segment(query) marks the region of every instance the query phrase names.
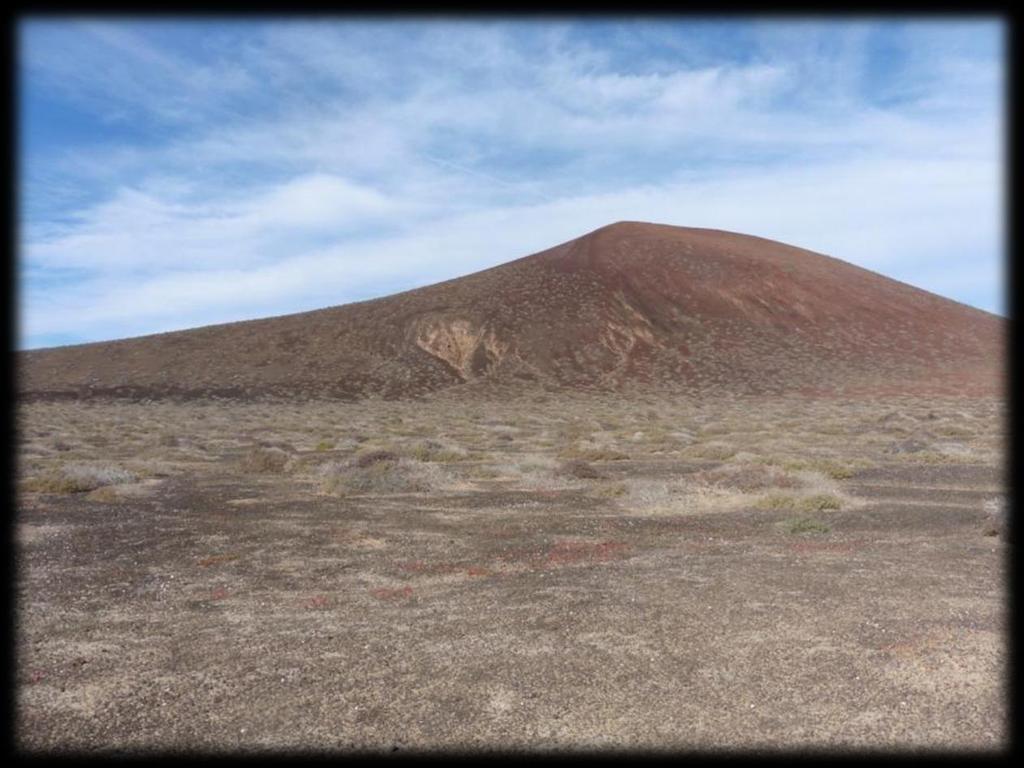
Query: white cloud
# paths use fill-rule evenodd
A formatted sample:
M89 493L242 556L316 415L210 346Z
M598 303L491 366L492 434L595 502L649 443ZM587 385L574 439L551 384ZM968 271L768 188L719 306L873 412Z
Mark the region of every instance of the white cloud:
M998 274L1000 243L985 239L984 232L998 232L997 168L963 161L890 160L868 163L858 160L771 173L741 172L507 207L493 207L423 222L414 228L358 241L340 236L322 247L293 248L285 255L263 261L253 256L266 250L265 239L301 233L306 221L283 221L280 229L268 229L260 216L250 215L223 222L216 217L179 221L175 227L176 248L165 243L162 227L152 227L143 212L154 205L143 198L133 241L122 234L120 257L126 264L138 259L136 253L176 252L179 270L140 277L109 275L91 285L68 287L45 303L29 301L26 335L57 333L74 322L83 333L102 333L104 328L190 327L198 316L224 321L339 304L371 297L375 285L411 287L486 268L554 245L615 220L634 219L752 233L816 250L918 285L957 287L943 276L969 258L972 270L991 279ZM225 235L216 226L231 227L250 253L218 260L210 251ZM324 180L286 185L286 198L295 190L313 190ZM103 245L118 247L112 238Z

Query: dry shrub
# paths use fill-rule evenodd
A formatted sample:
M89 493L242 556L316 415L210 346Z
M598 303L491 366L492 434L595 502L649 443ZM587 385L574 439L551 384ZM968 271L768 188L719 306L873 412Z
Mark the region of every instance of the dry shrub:
M744 493L692 480L680 481L672 481L641 479L626 482L627 488L621 499L621 504L631 512L641 514L695 514L730 511L743 507L752 501L752 497Z
M442 443L435 440L425 440L402 452L409 457L422 462L439 462L444 463L464 460L469 458L469 453L464 449L455 445Z
M393 459L381 458L361 465L359 459L346 463L329 462L320 466L317 471L321 490L326 493L339 495L423 492L433 491L444 487L451 481L451 477L437 465L397 457Z
M137 474L120 467L109 465L78 465L66 465L39 476L27 479L22 485L23 490L47 493L85 493L106 486L137 482L138 478Z
M627 454L611 448L596 446L595 447L576 445L571 445L562 450L559 454L559 458L570 460L576 459L586 461L607 461L626 460L631 457Z
M557 474L562 476L571 477L579 479L600 479L604 477L593 465L586 461L581 459L572 459L561 464L557 470Z
M684 455L693 458L723 461L727 460L733 457L737 452L735 448L728 444L716 441L705 443L699 443L687 446L684 450Z
M280 474L284 472L291 458L288 452L278 447L258 446L249 450L242 459L240 465L242 471L255 474Z
M796 488L799 484L799 479L778 468L758 463L725 464L711 469L698 471L691 476L695 482L708 484L715 487L730 488L746 492L762 490L770 488Z
M625 495L628 491L628 487L626 483L620 482L600 484L591 491L592 495L602 498L619 498Z
M504 477L515 479L517 488L532 490L558 490L582 485L581 481L568 474L563 474L560 470L563 465L548 456L529 456L513 462L503 462L495 464L494 468Z
M87 493L86 496L87 500L103 503L111 503L118 500L120 496L113 486L103 486Z
M789 533L794 534L820 534L827 533L832 529L827 524L817 519L805 517L787 519L780 524L783 529Z
M854 476L858 471L875 466L872 462L862 459L841 460L830 458L815 457L807 458L773 458L758 459L764 463L774 466L779 466L783 469L792 472L808 471L820 474L832 479L848 479Z
M834 510L842 508L842 500L835 495L823 493L809 495L785 494L769 494L758 500L756 505L758 508L775 511L782 510L819 511Z
M392 462L398 462L399 456L392 451L384 449L375 449L367 451L361 453L355 457L354 462L355 466L362 468L367 468L379 463Z

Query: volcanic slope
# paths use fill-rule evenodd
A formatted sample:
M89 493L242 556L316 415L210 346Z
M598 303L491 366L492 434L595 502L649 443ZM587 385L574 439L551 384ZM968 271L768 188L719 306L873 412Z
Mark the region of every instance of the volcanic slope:
M757 237L721 231L621 221L539 253L463 277L379 299L302 313L115 341L20 352L18 388L26 399L115 395L135 397L273 396L406 397L457 386L473 389L528 385L600 390L642 388L725 393L988 393L1001 391L1006 320L821 254Z

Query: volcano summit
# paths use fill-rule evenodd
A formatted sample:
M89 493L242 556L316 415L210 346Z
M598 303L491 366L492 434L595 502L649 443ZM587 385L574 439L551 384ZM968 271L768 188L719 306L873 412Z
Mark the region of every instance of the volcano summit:
M610 391L638 388L695 393L777 394L794 393L995 393L1002 387L1004 319L818 253L757 237L721 231L621 221L539 253L460 278L374 300L296 314L120 340L23 352L20 356L19 391L29 399L101 396L154 397L312 397L417 396L449 387L492 388L531 386Z

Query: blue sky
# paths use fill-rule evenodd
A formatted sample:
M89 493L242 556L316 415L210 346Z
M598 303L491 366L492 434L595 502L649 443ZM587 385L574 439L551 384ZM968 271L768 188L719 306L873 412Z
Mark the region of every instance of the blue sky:
M694 18L630 20L152 20L24 19L20 28L20 347L29 348L111 339L306 310L370 298L476 271L556 244L616 220L635 220L745 232L817 250L988 311L1004 313L1003 137L1003 23L984 19L703 20Z

